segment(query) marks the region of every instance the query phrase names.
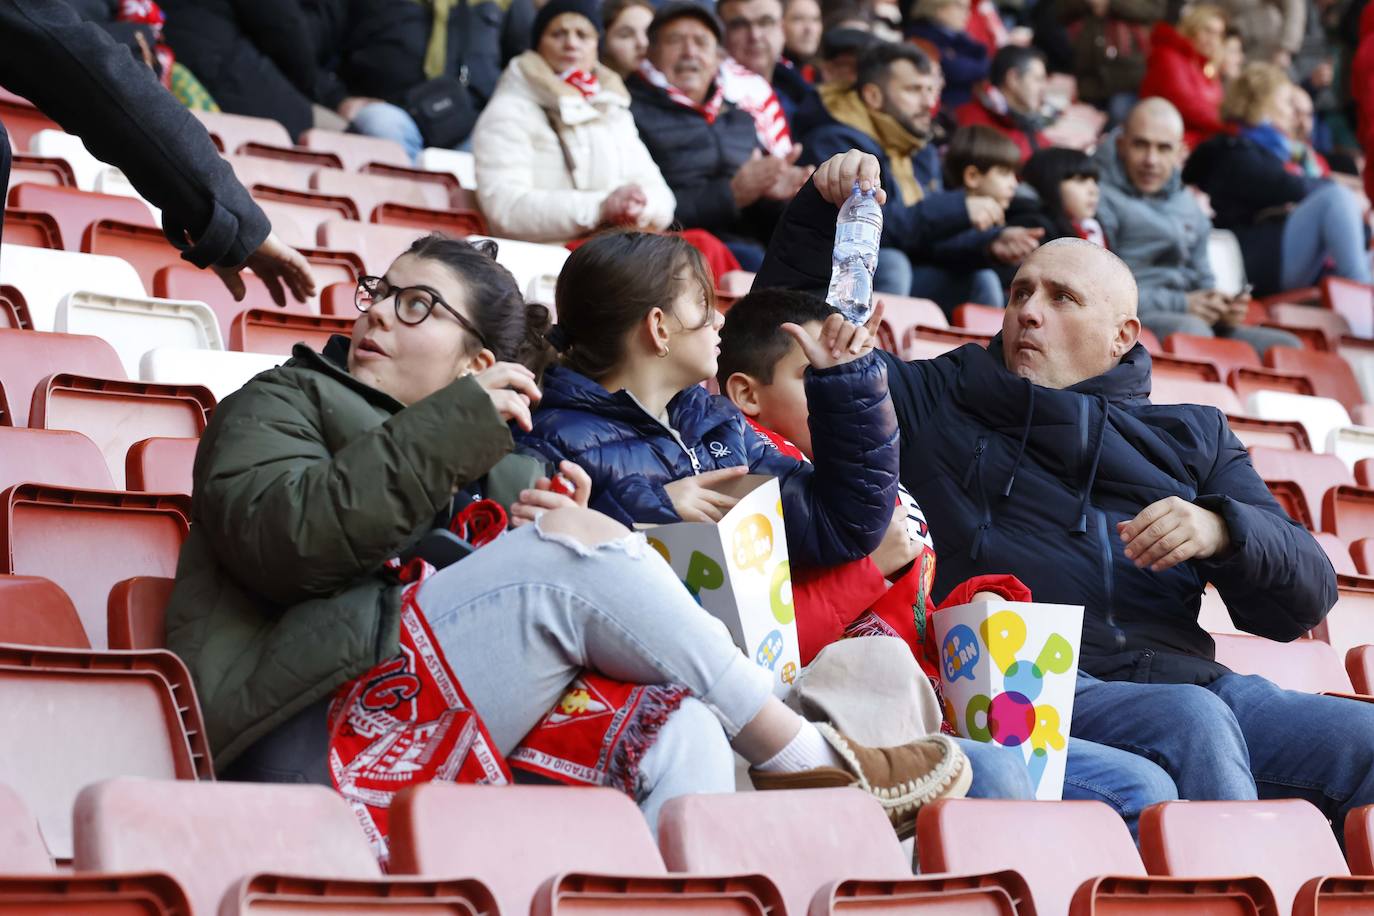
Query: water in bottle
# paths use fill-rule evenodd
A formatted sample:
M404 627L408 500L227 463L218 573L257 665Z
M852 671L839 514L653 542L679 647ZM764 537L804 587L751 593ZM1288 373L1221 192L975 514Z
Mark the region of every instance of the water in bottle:
M862 191L857 180L850 196L839 210L832 259L832 276L826 301L838 310L852 323L861 324L867 321L872 309L872 280L878 257L883 221L882 210L874 196L874 190Z

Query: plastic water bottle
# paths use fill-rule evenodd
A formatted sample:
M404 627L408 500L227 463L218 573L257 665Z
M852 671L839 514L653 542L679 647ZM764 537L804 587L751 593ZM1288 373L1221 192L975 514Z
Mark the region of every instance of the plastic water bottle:
M874 196L874 190L862 191L856 180L851 195L839 210L832 256L832 272L827 301L853 323L861 324L867 321L872 309L872 279L877 263L883 224L882 210Z

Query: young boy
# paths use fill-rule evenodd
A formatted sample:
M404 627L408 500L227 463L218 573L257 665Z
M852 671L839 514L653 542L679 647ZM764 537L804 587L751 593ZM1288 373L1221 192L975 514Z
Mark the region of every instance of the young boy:
M929 593L935 571L935 549L923 515L911 496L902 489L888 534L876 552L866 558L827 569L793 569L793 594L801 662L807 665L824 646L848 635L887 635L905 638L928 675L936 672L926 653L929 613L934 609ZM752 292L731 306L722 329L717 379L721 389L763 437L785 452L811 460L812 438L803 380L808 364L802 351L780 327L787 322L815 332L834 309L810 293L770 288ZM978 591L988 591L1011 600L1029 600L1029 593L1012 577L986 576L969 581L950 596L953 604L966 603Z

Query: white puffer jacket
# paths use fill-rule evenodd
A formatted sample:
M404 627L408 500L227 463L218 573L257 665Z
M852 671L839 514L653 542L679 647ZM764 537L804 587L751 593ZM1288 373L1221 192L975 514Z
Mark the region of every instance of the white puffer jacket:
M598 64L601 91L590 100L559 79L537 52L529 51L511 61L474 128L473 141L480 204L494 236L537 242L563 242L597 229L602 202L612 191L627 184L637 184L648 198L639 228L664 229L672 222L676 200L639 136L629 109L629 95L619 76Z

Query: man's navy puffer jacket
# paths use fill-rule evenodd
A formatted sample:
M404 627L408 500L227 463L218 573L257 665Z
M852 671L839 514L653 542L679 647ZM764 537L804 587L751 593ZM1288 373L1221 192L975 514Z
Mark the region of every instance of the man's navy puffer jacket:
M591 507L627 524L680 522L663 485L693 474L747 464L753 473L777 476L781 488L790 559L798 565L826 566L866 556L878 547L890 523L896 498L899 463L896 420L888 394L885 365L875 354L826 370L807 369L805 382L813 432L814 466L788 458L749 428L741 412L728 400L696 385L680 393L668 405L669 428L650 415L626 390L613 393L573 370L556 366L546 372L532 431L519 437L519 446L554 461L569 459L581 465L593 479Z

